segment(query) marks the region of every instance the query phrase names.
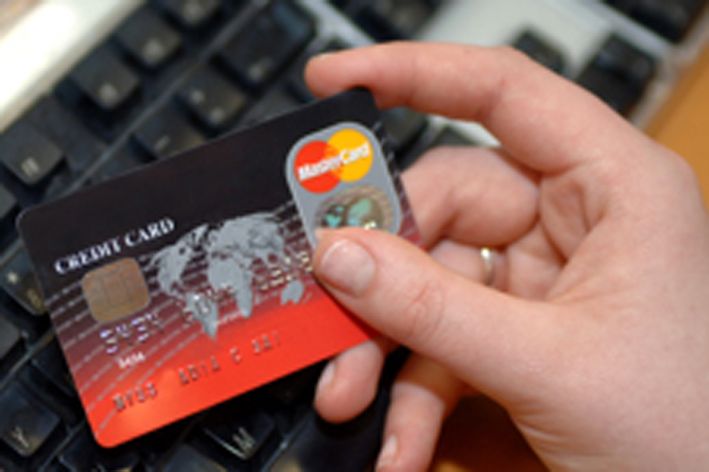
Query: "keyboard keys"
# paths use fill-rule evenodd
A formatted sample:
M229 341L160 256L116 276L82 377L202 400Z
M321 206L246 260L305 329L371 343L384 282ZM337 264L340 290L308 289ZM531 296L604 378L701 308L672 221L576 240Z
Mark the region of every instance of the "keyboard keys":
M0 360L2 360L12 349L20 339L20 332L12 323L0 315Z
M289 1L278 0L263 10L242 30L229 41L219 55L221 62L248 87L258 89L270 81L278 71L285 67L305 45L314 33L314 26L310 17L302 10Z
M0 184L0 229L2 229L4 234L13 228L14 224L14 219L17 213L18 205L16 198L14 196L4 185Z
M226 472L227 469L220 465L192 447L186 444L182 444L177 449L173 455L168 460L161 469L167 472Z
M8 295L24 309L31 314L37 316L43 315L46 311L39 287L28 256L24 249L19 249L12 257L0 270L0 285Z
M66 193L74 180L74 176L66 168L62 168L61 170L53 175L49 181L44 192L44 199L47 200L58 197Z
M199 28L205 25L218 13L220 6L220 0L161 0L161 4L171 17L172 17L183 27L189 29L194 29Z
M59 419L54 413L38 402L31 403L27 393L16 383L12 383L4 390L0 392L0 410L2 414L0 418L0 437L5 444L10 447L22 457L30 457L44 444L52 432L59 424Z
M699 16L703 7L707 5L707 0L606 0L606 2L650 29L671 41L678 42L684 37L694 22Z
M379 41L385 41L411 38L434 13L441 0L370 0L366 1L350 0L351 1L339 2L350 16L368 33Z
M12 223L18 210L40 199L64 193L90 168L92 183L127 171L152 159L173 155L248 120L259 121L284 112L312 98L302 82L302 60L315 50L343 48L345 44L326 46L327 39L311 43L316 27L302 1L270 0L249 3L245 0L151 0L129 17L104 42L63 79L49 97L45 97L26 114L28 126L58 152L45 153L54 156L31 189L5 164L0 165L0 218ZM4 383L0 384L0 470L19 464L22 470L226 470L263 470L273 462L275 453L294 443L299 451L308 450L312 455L302 463L316 465L320 447L310 448L294 428L312 410L310 406L320 367L274 382L246 401L237 399L231 415L200 415L134 441L124 447L107 450L97 445L84 421L72 381L56 339L52 339L49 317L27 315L23 310L39 315L46 311L24 250L3 259L9 262L0 267L0 299L7 313L0 309L0 366ZM332 464L331 470L342 470L330 459L345 457L354 469L364 467L362 445L377 448L376 438L345 453L338 442L325 443L325 464ZM397 147L420 146L418 117L404 117L395 130ZM421 18L409 13L409 19L390 18L394 24L417 23ZM327 34L339 31L335 16L322 18L329 21ZM430 1L394 2L402 9L416 10L411 5ZM389 7L387 3L368 2L381 13ZM31 139L32 145L45 145L40 139Z
M63 159L63 153L55 144L41 134L28 123L20 121L7 131L0 139L0 159L5 167L18 179L27 186L33 186L44 180L60 163Z
M426 126L427 122L425 115L415 112L407 108L401 107L388 110L383 113L383 118L384 126L390 138L392 146L397 154L404 152L410 147Z
M650 56L618 36L612 35L603 44L598 52L577 78L577 82L601 98L621 114L628 114L639 100L655 73L655 62Z
M145 164L128 146L124 146L112 156L97 169L96 173L91 176L90 183L98 183L108 179L122 174L139 167Z
M59 462L72 472L97 471L114 471L129 472L138 468L140 464L140 457L136 451L123 448L102 449L97 445L89 430L85 427L81 429L59 456Z
M18 465L10 460L10 458L0 454L0 471L5 472L24 472L22 468Z
M525 30L513 41L512 46L528 55L532 59L557 73L562 74L565 66L565 61L562 53L545 39L537 33L531 30Z
M69 170L75 175L82 174L101 155L105 147L79 120L75 112L62 106L54 97L49 96L44 98L33 107L27 115L31 123L62 150Z
M173 29L149 9L141 9L124 22L115 35L120 45L140 64L147 69L155 70L169 61L177 52L181 45L181 38Z
M635 88L644 88L654 75L655 69L655 65L654 61L650 56L620 37L616 36L611 36L602 46L594 59L594 64L603 69L616 75L624 80L631 86Z
M205 427L204 433L225 450L243 461L248 461L258 454L262 447L275 434L275 423L271 417L262 412L257 412L253 414L241 415L242 417L235 420L223 422Z
M134 136L141 148L153 159L162 159L196 146L204 142L204 137L188 123L186 119L176 110L171 107L166 107L148 119L137 131Z
M70 79L87 98L100 110L104 112L112 112L117 110L126 103L139 90L139 78L111 52L106 49L100 49L81 62L70 74Z
M181 100L205 128L215 133L225 130L244 109L247 103L246 95L230 83L213 69L209 68L202 68L192 75L181 89L178 95Z
M374 402L365 412L353 420L340 424L329 424L318 418L314 411L310 411L300 424L297 435L288 442L278 458L269 469L272 472L278 472L322 470L336 470L340 472L358 472L371 469L381 443L381 436L386 408L385 395L380 394Z
M251 109L244 119L242 125L249 126L261 122L294 109L299 106L302 102L287 89L281 88L273 91L260 101L257 106Z
M64 358L57 341L55 339L39 351L31 360L31 364L38 372L66 395L71 397L76 394L71 376Z

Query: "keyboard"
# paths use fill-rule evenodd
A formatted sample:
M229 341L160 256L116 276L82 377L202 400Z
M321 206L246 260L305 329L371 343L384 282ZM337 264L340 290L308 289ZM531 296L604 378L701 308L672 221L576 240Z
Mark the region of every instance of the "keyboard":
M236 470L369 470L377 456L390 384L407 353L399 350L389 361L377 398L367 411L349 423L331 426L318 418L311 405L321 363L117 448L103 450L93 440L51 325L28 258L13 225L21 210L173 155L221 135L293 109L313 99L301 76L305 62L316 53L393 39L444 39L460 22L460 8L472 8L470 20L489 24L491 18L511 18L510 1L400 0L153 0L120 2L109 26L96 33L78 56L62 62L61 73L35 78L40 86L25 88L20 96L5 97L6 108L0 107L0 398L0 471L29 470L86 471L130 470L209 471ZM705 0L580 2L575 0L540 0L531 19L486 30L486 37L456 37L475 44L511 44L549 68L578 82L636 123L658 83L667 83L668 65L683 51L691 51L705 19ZM399 108L384 112L384 123L400 166L406 167L431 146L495 142L484 130ZM568 13L572 7L584 25L592 18L585 34L568 41L550 25Z

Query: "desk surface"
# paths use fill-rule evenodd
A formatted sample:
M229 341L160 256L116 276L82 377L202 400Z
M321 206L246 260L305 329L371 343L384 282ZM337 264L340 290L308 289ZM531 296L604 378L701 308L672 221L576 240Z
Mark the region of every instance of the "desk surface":
M699 59L680 82L675 92L648 128L648 134L686 158L690 163L697 173L704 193L705 201L709 206L709 47L706 47Z
M511 470L526 472L546 470L536 458L503 410L487 399L478 397L466 399L460 403L444 426L441 441L434 460L433 470L437 472L457 472ZM705 201L709 208L709 45L680 81L673 94L647 128L648 134L686 158L696 171L703 189Z

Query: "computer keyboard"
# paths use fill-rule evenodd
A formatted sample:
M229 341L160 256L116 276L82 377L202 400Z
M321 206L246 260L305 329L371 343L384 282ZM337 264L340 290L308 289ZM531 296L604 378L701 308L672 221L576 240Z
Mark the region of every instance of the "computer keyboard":
M668 40L676 43L683 39L705 5L704 0L680 0L676 1L656 0L603 0L607 3Z
M302 78L303 66L312 55L376 41L413 38L437 38L435 19L456 4L455 0L256 0L150 0L138 6L15 118L8 121L0 136L0 412L0 471L27 470L85 471L90 470L322 470L369 470L377 454L387 399L387 387L406 353L398 352L391 360L375 403L361 416L345 425L329 425L318 418L310 404L322 363L114 449L100 448L92 438L27 257L13 226L19 211L179 152L231 131L269 118L313 99ZM606 13L624 15L652 38L648 43L622 29L603 30L602 41L570 51L537 21L508 30L491 42L512 44L549 68L585 86L628 117L642 103L668 54L690 35L705 2L680 0L673 2L623 1L591 2ZM400 165L407 166L429 146L470 144L478 137L463 126L401 108L385 112L384 122Z

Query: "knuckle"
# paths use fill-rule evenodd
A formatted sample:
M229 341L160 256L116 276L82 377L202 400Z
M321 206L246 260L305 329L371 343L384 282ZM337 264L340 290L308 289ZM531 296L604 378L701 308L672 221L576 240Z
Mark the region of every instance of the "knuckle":
M402 326L403 331L402 338L408 340L417 345L430 339L436 338L443 318L444 298L444 291L441 281L435 277L419 278L414 287L407 289L401 311L402 317L405 321Z

